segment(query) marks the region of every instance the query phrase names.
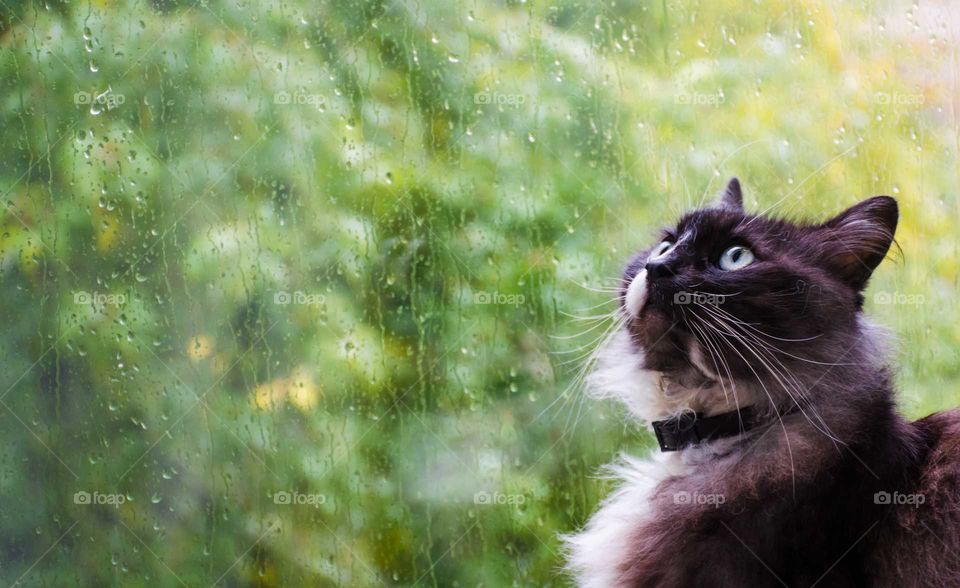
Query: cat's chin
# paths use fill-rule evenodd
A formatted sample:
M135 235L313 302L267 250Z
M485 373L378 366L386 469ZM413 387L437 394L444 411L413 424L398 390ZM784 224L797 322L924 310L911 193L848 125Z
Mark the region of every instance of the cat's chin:
M588 390L594 397L616 399L625 405L633 416L648 423L690 410L710 415L728 411L736 407L712 374L706 361L689 361L700 356L701 352L695 347L682 354L672 342L667 344L672 353L668 360L666 355L667 347L659 348L661 353L652 353L637 343L634 331L620 330L605 344L588 379ZM749 402L745 395L740 398L741 407ZM678 341L685 339L680 335Z
M630 335L632 340L638 348L644 350L645 354L656 353L658 349L669 345L669 338L672 332L676 331L677 326L672 318L665 312L651 305L646 305L638 315L630 319L626 324L626 328Z

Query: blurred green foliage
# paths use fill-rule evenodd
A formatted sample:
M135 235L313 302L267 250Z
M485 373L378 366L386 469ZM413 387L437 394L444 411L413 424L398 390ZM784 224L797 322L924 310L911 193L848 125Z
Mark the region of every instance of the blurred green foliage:
M891 193L902 202L901 262L883 265L872 284L869 310L897 334L904 410L912 416L958 404L957 119L948 6L774 1L743 6L733 2L241 2L199 1L33 3L0 0L0 184L4 208L0 252L3 334L0 338L0 578L25 585L440 586L562 585L558 535L583 523L607 488L595 473L619 451L647 452L651 439L613 408L565 391L605 322L576 321L568 315L601 315L612 310L608 290L630 252L647 243L656 228L713 194L730 174L743 178L750 209L819 218L872 194Z

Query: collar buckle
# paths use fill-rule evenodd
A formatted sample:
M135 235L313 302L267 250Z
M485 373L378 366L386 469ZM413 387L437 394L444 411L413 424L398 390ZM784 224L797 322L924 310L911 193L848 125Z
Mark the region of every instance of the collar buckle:
M742 409L707 417L700 413L685 412L665 420L651 422L652 426L660 448L664 452L678 451L699 443L713 439L736 436L746 432L755 427L758 423L753 411L749 406Z
M652 424L660 449L664 452L677 451L691 445L696 444L702 441L701 435L697 429L697 420L703 417L698 413L684 412L678 416L665 420L652 422Z

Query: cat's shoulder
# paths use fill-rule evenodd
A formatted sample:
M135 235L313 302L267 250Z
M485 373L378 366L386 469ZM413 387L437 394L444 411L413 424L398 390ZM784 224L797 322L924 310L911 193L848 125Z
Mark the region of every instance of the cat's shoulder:
M924 436L928 450L920 471L920 479L927 492L940 490L950 492L951 502L960 488L960 409L952 409L947 411L937 412L915 422L914 425L919 428ZM950 488L942 488L946 484Z
M918 447L919 461L916 476L909 490L914 499L909 505L888 508L889 516L881 533L873 564L876 575L875 585L885 588L905 586L960 586L960 569L952 565L944 565L944 554L956 554L960 549L960 503L956 500L960 492L960 408L936 413L911 423L921 441Z
M927 427L937 440L942 440L949 441L949 437L953 437L955 441L960 434L960 407L935 413L919 420L915 423Z

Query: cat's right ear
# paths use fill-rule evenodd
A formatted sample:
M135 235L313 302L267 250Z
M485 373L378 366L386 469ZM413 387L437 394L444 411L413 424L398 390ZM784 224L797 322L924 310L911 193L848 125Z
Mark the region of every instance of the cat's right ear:
M718 205L719 207L734 210L738 212L743 212L743 199L741 187L739 179L733 176L721 195Z
M857 291L864 288L873 271L885 257L893 241L899 215L897 201L888 196L875 196L853 206L816 228L817 246L820 252L820 256L832 270Z

